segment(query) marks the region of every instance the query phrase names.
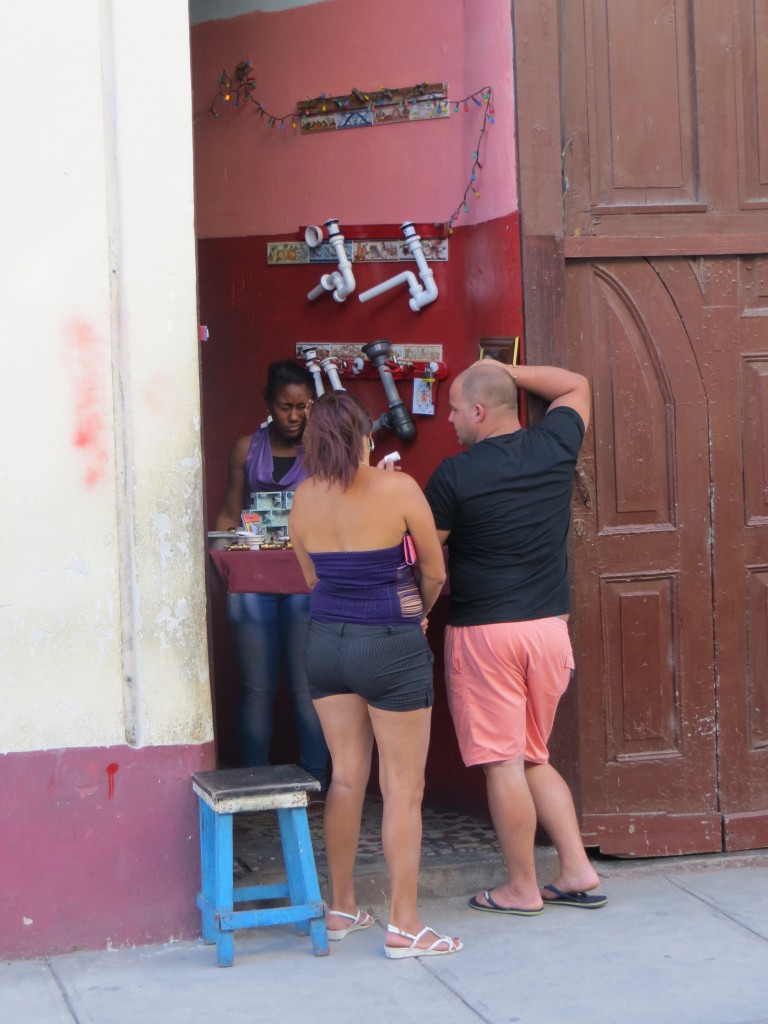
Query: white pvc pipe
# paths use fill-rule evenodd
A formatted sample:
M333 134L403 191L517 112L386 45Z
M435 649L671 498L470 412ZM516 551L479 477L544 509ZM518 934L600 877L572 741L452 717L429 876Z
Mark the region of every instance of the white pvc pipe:
M338 302L342 302L355 290L356 284L352 270L352 265L347 256L344 240L344 236L340 233L337 221L330 220L325 223L329 233L329 240L335 250L340 271L334 273L335 282L334 299Z
M416 262L421 283L411 271L405 271L386 281L367 290L359 295L360 302L365 302L403 283L407 283L411 296L409 303L410 308L416 312L437 299L438 294L433 272L426 261L421 244L420 236L416 234L413 222L406 222L401 225L409 251Z
M320 364L317 362L315 349L311 347L303 348L303 353L306 363L306 368L312 373L316 396L319 397L324 394L325 389L322 380L322 370Z
M305 230L305 243L311 248L315 248L322 242L323 236L322 228L310 224Z
M413 311L418 311L426 305L434 301L438 295L438 291L434 281L434 275L425 258L420 237L416 232L412 222L404 222L401 226L405 236L407 246L417 265L420 277L425 287L418 294L413 295L409 303L410 307Z
M347 275L351 280L351 286L349 281L340 271L333 271L332 273L325 275L321 278L321 287L326 290L332 291L334 300L338 302L344 302L348 294L355 289L355 281L351 274Z
M438 291L434 281L434 276L432 270L428 268L425 272L419 273L425 287L417 295L412 297L409 301L410 308L414 311L418 311L426 305L434 302L438 295Z
M345 391L340 379L336 362L330 357L326 357L320 361L320 365L325 371L328 377L334 391Z
M343 236L340 231L338 221L331 219L324 223L329 235L329 241L334 249L339 266L338 270L322 276L319 285L309 292L307 297L309 301L313 301L321 296L326 291L333 291L334 301L341 303L355 290L356 284L352 269L352 265L347 255ZM305 239L308 245L313 248L320 244L323 236L322 229L311 225L305 232Z
M387 280L376 285L359 295L359 301L365 302L403 283L407 283L412 296L415 296L421 293L422 289L415 275L410 271L404 271L394 277Z
M307 365L307 369L311 372L313 377L316 395L319 397L325 393L325 389L322 380L322 374L320 365L313 361Z
M344 269L337 273L337 276L341 278L341 285L337 285L333 297L338 302L342 302L355 290L356 284L354 277L351 270Z

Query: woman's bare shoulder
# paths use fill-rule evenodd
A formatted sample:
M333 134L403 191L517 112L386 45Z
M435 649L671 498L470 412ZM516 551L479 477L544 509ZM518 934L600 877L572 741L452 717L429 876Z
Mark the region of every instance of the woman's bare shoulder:
M293 505L296 505L297 500L302 501L309 495L314 488L315 482L314 478L308 476L297 485L294 491Z
M394 472L386 470L374 470L369 474L372 483L368 491L368 500L374 500L382 509L389 508L403 512L424 500L423 493L420 487L414 478L403 472Z
M404 495L422 491L415 479L407 473L400 471L396 472L385 470L381 470L376 473L376 477L379 483L382 488L387 488L393 493L399 493Z
M232 449L232 457L241 459L241 461L244 461L249 449L254 434L250 433L239 437L234 443Z

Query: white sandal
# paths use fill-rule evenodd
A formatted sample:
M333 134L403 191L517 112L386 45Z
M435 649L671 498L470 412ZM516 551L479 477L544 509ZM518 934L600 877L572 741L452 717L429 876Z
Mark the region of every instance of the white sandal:
M352 932L369 928L373 925L374 919L370 914L358 909L357 915L352 915L344 912L333 910L326 910L326 916L332 915L347 919L352 922L348 927L342 929L334 930L327 929L328 941L340 941L345 938Z
M402 947L385 945L386 956L391 959L398 959L421 956L447 955L457 952L463 948L463 943L457 939L437 933L433 928L424 927L416 936L401 930L390 923L387 927L387 932L411 940L411 945ZM435 940L428 948L420 948L417 944L428 932L436 936ZM442 944L447 945L447 948L435 948Z

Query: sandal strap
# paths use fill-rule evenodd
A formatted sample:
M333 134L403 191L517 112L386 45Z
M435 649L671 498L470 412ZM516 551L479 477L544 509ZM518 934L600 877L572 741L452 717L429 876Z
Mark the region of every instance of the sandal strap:
M419 934L416 938L416 942L426 934L431 933L436 936L435 941L429 946L429 950L433 950L442 943L446 943L449 951L453 949L455 945L454 941L450 936L442 935L433 928L426 926Z
M411 948L418 948L418 941L430 932L437 937L425 951L434 949L442 943L447 943L449 952L455 948L456 944L450 936L440 934L433 928L426 926L416 935L408 933L398 928L390 923L387 927L388 932L399 936L411 940Z
M327 911L327 915L339 916L347 919L351 921L355 924L359 923L361 919L365 916L364 912L358 909L357 914L353 915L348 913L329 909Z

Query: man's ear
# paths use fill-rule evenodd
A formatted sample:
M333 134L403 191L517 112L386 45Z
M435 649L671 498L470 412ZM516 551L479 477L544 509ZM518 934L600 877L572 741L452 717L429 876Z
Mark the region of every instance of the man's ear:
M485 408L479 404L475 404L472 411L474 419L478 422L482 422L485 416Z

